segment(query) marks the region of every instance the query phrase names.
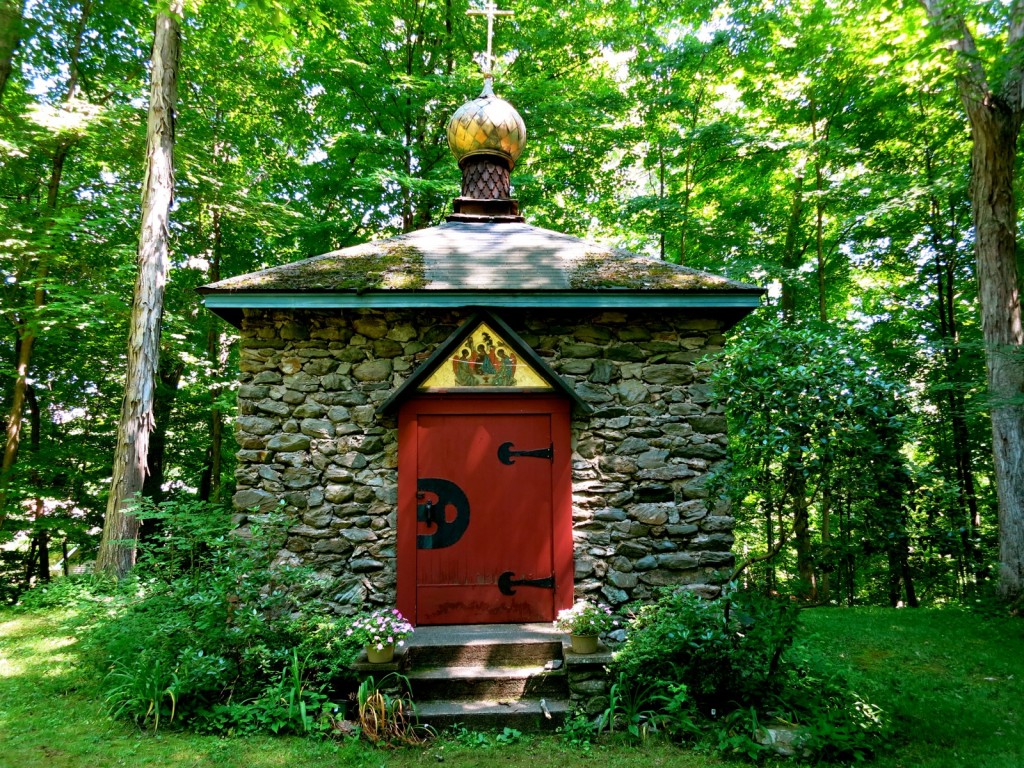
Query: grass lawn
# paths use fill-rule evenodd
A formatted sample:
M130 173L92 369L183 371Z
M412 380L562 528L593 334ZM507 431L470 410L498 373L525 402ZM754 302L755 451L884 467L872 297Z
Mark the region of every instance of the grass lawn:
M803 612L803 623L817 644L833 651L850 664L855 689L889 714L895 733L895 743L890 753L879 755L876 765L897 768L943 768L949 766L971 766L975 768L1022 768L1024 764L1024 619L987 619L957 610L859 608L855 609L816 609Z
M442 739L423 749L381 750L359 743L342 744L295 738L224 738L166 731L154 735L108 718L96 696L75 666L74 638L67 633L60 613L0 613L0 768L131 766L246 768L341 766L477 766L500 765L512 768L629 767L715 768L746 765L658 743L640 747L598 744L584 754L557 737L530 737L508 746L470 747L454 739ZM817 609L804 612L804 625L814 642L849 666L858 690L869 700L882 706L894 723L895 743L874 763L882 768L939 768L947 765L980 768L1021 768L1024 764L1024 620L990 620L954 610Z

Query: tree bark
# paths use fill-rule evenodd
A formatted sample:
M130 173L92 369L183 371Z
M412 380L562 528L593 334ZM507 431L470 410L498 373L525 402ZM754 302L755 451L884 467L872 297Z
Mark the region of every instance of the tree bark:
M98 570L122 576L134 565L139 522L130 512L129 505L142 488L147 466L150 436L154 428L153 401L159 362L160 330L166 281L169 268L169 217L174 185L173 155L174 139L174 113L177 96L177 75L180 52L180 32L181 0L171 0L168 10L157 15L151 62L151 93L147 132L147 154L142 197L142 220L138 253L138 273L134 290L128 349L128 367L114 459L113 474L102 539L96 565Z
M790 452L786 474L785 487L792 504L793 514L792 531L797 557L797 569L801 583L800 589L809 600L816 601L818 596L816 576L813 559L810 529L810 513L807 492L807 480L803 473L803 457L797 448Z
M20 41L23 22L23 0L0 0L0 104L2 104L4 94L9 77L13 70L13 61L14 53Z
M1017 145L1023 114L1024 65L1019 54L1024 41L1024 1L1013 0L1008 9L1007 41L990 73L1001 78L993 86L966 20L947 0L921 0L932 23L947 36L953 60L956 83L972 130L971 195L979 291L986 355L992 429L994 471L998 495L1000 544L999 591L1009 602L1024 599L1024 355L1016 240L1017 232L1014 178Z
M220 501L221 488L223 438L223 415L217 407L217 401L221 394L221 387L213 387L211 394L210 449L210 474L209 489L206 500ZM211 283L221 280L221 265L223 249L222 209L218 206L214 209L212 218L213 238L213 250L209 277ZM218 321L212 319L207 341L207 350L211 366L218 372L222 367L221 354L221 341Z
M1005 599L1014 600L1024 594L1024 402L1024 361L1021 357L1024 345L1016 255L1016 207L1013 184L1016 144L1020 128L1020 110L1010 113L996 105L978 105L972 120L972 206L974 210L975 238L979 287L986 352L993 440L993 456L999 507L1000 554L999 589Z

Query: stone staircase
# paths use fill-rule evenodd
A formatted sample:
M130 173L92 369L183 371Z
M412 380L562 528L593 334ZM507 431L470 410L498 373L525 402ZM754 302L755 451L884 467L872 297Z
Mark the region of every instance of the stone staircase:
M516 624L512 625L470 625L418 628L392 665L357 663L357 671L363 675L382 676L394 670L409 678L419 720L440 730L453 725L461 725L474 730L512 728L522 731L550 730L562 724L570 707L569 687L562 633L555 631L550 624Z

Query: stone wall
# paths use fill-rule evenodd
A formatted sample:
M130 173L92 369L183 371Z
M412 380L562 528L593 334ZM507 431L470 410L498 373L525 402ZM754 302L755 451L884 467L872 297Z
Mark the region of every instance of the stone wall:
M655 586L680 585L716 596L723 569L732 565L732 519L724 502L708 500L707 475L725 456L725 418L710 402L706 380L711 367L701 359L723 346L720 321L651 312L560 312L502 313L503 318L595 409L592 415L573 417L573 507L577 592L617 605L650 596ZM239 448L235 503L242 520L280 508L294 520L280 560L310 566L321 576L322 595L343 613L365 603L394 604L397 484L397 427L394 417L377 417L376 408L467 317L462 313L417 311L269 312L246 310L242 328L239 414L235 424Z

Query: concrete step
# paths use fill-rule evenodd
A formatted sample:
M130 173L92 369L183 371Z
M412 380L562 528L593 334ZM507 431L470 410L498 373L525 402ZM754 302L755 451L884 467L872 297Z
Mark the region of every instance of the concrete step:
M553 729L564 722L569 706L569 689L564 657L563 636L549 624L435 626L418 628L390 665L368 665L363 658L354 667L360 675L380 678L390 671L397 671L409 678L419 721L439 729L458 724L473 729L498 729L509 727L524 731Z
M538 699L543 697L554 698L565 697L568 693L567 680L563 665L559 664L559 669L551 669L545 666L458 666L410 669L407 675L416 701L442 700L514 700L528 698Z
M568 701L563 699L531 699L515 701L429 701L416 703L416 713L421 724L428 724L440 731L451 726L460 725L473 730L498 730L507 727L526 732L553 730L564 723L569 707Z
M407 652L408 664L411 668L456 667L466 667L483 666L494 667L541 666L553 659L561 658L561 643L548 642L538 643L511 644L492 642L461 645L424 645L410 646Z
M563 635L548 624L528 624L435 626L421 627L408 639L407 655L409 667L475 666L503 667L542 665L553 659L561 659Z

